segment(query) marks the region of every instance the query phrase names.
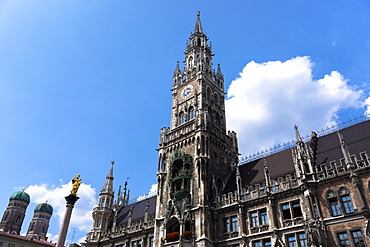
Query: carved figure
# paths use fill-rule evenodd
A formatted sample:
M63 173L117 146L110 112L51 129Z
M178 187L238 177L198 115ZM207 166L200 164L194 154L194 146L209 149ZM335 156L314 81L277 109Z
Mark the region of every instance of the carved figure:
M80 179L80 175L79 173L76 177L72 178L72 186L71 195L77 196L77 192L82 182L81 183L82 179Z

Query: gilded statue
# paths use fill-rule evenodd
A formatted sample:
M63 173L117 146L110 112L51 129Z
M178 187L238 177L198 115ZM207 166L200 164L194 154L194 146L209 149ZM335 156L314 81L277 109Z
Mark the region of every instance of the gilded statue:
M77 196L77 192L82 182L81 183L82 179L80 179L80 175L79 173L76 177L72 178L72 186L71 195Z

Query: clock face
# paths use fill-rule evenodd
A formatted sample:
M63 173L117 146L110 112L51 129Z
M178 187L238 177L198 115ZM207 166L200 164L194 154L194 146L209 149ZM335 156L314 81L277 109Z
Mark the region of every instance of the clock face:
M192 93L193 89L193 86L191 85L186 86L182 91L181 94L181 98L184 99L188 98Z

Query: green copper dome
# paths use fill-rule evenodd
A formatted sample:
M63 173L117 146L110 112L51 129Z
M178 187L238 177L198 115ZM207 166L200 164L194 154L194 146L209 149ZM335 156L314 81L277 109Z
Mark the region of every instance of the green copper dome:
M19 200L25 202L29 204L30 202L30 197L27 193L23 191L19 191L14 193L10 196L9 200Z
M34 212L35 213L40 212L49 213L51 216L53 212L53 209L51 205L47 203L42 203L40 204L39 204L35 207Z

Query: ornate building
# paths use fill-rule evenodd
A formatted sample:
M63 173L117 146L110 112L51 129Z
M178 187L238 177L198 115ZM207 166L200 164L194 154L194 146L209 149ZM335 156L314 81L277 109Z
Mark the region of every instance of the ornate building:
M34 214L28 229L27 235L26 236L31 238L44 239L46 238L46 236L49 226L50 219L52 215L53 211L53 209L51 205L47 203L41 203L36 206L34 210Z
M171 127L161 129L160 134L157 180L158 184L158 191L156 196L128 205L128 195L125 185L124 192L119 191L115 202L113 191L113 163L99 197L99 203L93 212L94 226L86 238L86 247L102 247L203 246L246 246L250 247L275 246L369 246L370 160L368 155L370 151L370 121L366 121L327 135L318 137L314 131L309 141L303 141L296 125L295 130L296 141L294 147L250 161L238 163L238 149L236 132L226 131L224 97L224 81L220 66L215 71L212 67L212 49L203 31L198 13L194 32L186 45L184 70L177 64L173 78Z
M52 206L47 203L42 203L37 205L34 210L34 214L26 235L27 236L21 236L20 234L22 226L26 213L27 208L30 202L30 196L24 191L20 191L12 194L9 199L9 203L4 213L0 223L0 247L45 247L56 246L48 241L46 236L49 225L49 223L53 210Z
M9 203L3 215L2 219L0 223L0 231L8 232L16 234L20 234L21 228L25 217L26 211L27 208L30 202L30 198L28 194L27 193L23 191L19 191L12 194L9 199Z

